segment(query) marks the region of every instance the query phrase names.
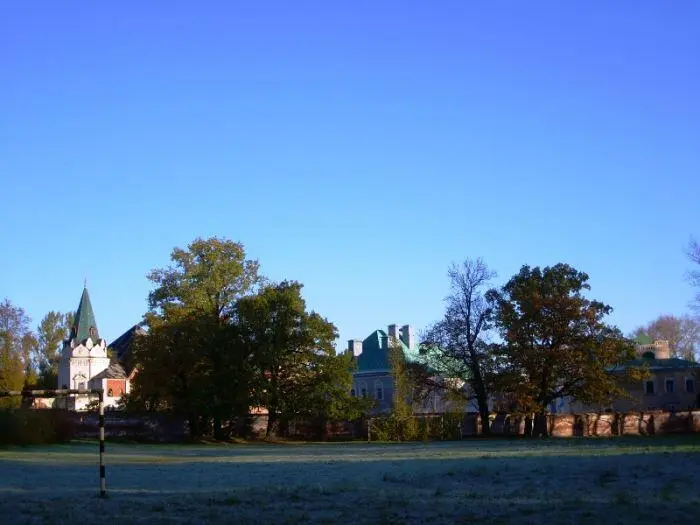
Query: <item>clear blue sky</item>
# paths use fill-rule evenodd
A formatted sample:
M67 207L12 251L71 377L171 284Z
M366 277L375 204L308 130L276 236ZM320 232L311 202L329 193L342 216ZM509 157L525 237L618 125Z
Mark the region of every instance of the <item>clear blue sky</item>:
M200 236L221 236L242 242L270 278L303 281L308 304L338 325L341 343L397 321L421 329L441 316L448 264L466 257L484 257L503 282L525 264L544 266L564 261L591 275L592 295L614 306L613 321L626 332L662 313L685 314L693 291L683 277L690 265L682 252L691 235L700 236L700 3L694 1L536 2L328 2L128 1L111 2L3 2L0 6L0 295L27 309L35 325L48 310L75 310L86 276L101 334L110 341L142 317L150 285L145 276L150 269L167 265L170 250Z

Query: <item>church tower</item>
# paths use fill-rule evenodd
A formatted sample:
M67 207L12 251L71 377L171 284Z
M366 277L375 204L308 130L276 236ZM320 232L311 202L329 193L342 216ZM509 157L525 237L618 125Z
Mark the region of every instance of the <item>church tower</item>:
M105 340L99 337L94 314L87 288L85 286L75 316L69 337L64 342L58 376L58 389L89 389L88 382L95 376L109 367L111 361L107 355L107 345ZM81 396L75 399L75 409L81 409ZM85 398L85 405L89 401Z

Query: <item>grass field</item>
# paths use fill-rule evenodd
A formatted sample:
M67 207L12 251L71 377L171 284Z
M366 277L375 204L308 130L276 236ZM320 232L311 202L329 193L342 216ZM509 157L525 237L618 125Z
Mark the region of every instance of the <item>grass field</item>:
M550 440L542 441L490 441L474 440L426 444L321 444L150 446L108 443L107 463L108 500L98 498L97 445L89 442L58 446L0 449L0 523L121 523L465 523L481 520L490 523L700 523L700 436L678 437Z

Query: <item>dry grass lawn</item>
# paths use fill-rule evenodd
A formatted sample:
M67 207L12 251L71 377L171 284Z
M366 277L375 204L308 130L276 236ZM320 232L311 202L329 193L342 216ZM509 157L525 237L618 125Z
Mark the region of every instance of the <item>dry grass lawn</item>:
M81 443L60 446L0 449L0 524L69 524L99 521L100 525L134 523L468 523L476 520L492 523L683 523L700 523L700 436L677 437L492 441L474 440L424 444L320 444L175 446L108 444L107 461L108 500L98 498L97 444Z

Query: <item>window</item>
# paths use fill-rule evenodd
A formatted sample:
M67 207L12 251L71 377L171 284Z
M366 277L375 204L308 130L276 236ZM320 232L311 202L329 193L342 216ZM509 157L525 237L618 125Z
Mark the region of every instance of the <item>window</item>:
M86 388L86 383L84 382L79 382L78 385L78 390L85 390Z
M361 398L362 397L367 397L367 384L364 382L363 381L360 385Z
M653 380L647 380L649 381L645 381L644 387L644 391L646 395L653 395L654 393L654 384Z
M351 390L350 394L353 398L354 397L356 396L356 392L354 388L352 389Z
M113 389L111 388L109 388L107 392L107 396L109 397L113 397Z
M665 389L667 393L674 393L675 387L675 379L671 378L667 378L665 381Z
M383 400L383 385L381 381L376 381L375 384L375 395L377 400Z
M695 382L693 378L685 378L685 389L687 393L695 393Z

